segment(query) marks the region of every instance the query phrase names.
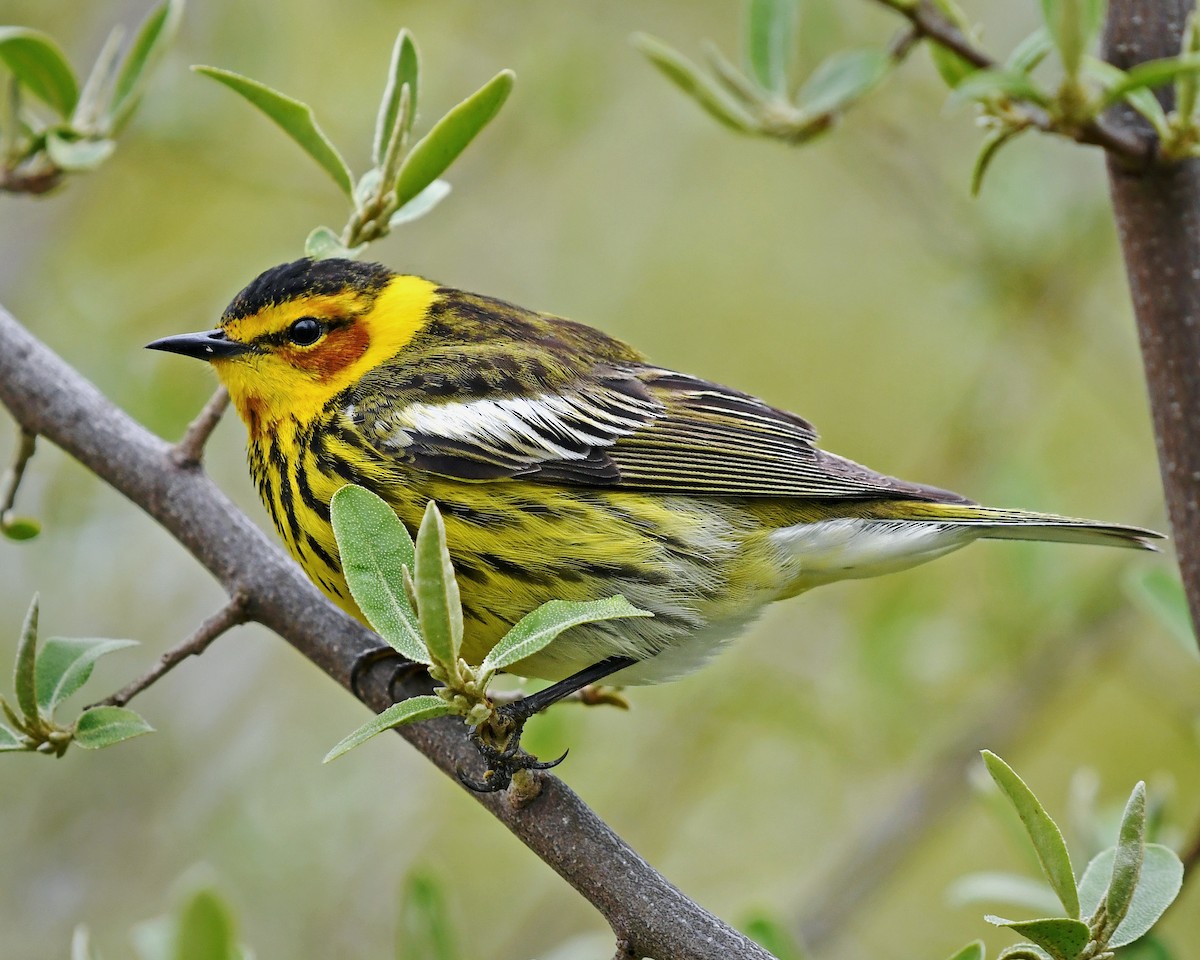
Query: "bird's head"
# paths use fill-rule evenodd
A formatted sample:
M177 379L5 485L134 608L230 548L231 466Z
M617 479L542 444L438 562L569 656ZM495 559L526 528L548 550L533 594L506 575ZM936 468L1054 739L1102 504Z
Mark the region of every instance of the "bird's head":
M290 416L306 424L337 394L404 348L427 321L437 286L422 278L397 274L382 265L339 259L314 260L302 259L266 270L237 295L224 313L217 330L165 337L147 347L210 361L253 436Z

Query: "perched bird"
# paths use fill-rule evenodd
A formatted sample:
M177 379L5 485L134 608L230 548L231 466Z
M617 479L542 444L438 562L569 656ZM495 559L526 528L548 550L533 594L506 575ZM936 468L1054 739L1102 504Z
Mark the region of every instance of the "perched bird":
M614 683L643 684L673 679L699 667L770 604L828 582L898 571L983 539L1045 540L1150 549L1151 530L975 504L951 492L890 477L818 448L811 424L745 393L650 363L628 345L585 325L395 272L380 264L303 259L266 270L235 297L214 331L163 338L148 346L210 361L248 430L250 469L267 510L288 548L314 582L340 607L359 616L341 572L330 520L329 500L342 484L358 483L384 498L413 533L430 498L443 513L464 607L464 656L477 662L515 621L548 599L589 600L620 594L655 616L575 627L511 672L549 680L612 673Z

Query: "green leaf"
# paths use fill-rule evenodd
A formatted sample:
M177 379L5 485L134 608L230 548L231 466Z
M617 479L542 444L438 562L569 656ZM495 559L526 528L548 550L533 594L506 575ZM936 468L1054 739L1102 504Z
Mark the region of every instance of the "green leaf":
M389 228L394 228L403 224L414 221L424 216L434 209L451 191L451 186L446 180L437 179L432 182L420 193L394 212L388 220Z
M339 236L326 226L318 226L307 236L305 243L305 255L314 259L340 258L347 259L352 259L361 253L365 248L367 244L361 244L351 249L344 246Z
M1106 0L1042 0L1043 17L1048 31L1058 49L1064 68L1069 76L1077 75L1084 54L1094 41L1102 23Z
M1166 85L1182 75L1187 74L1194 75L1200 72L1200 54L1188 54L1183 56L1146 61L1123 72L1123 79L1108 86L1100 102L1102 108L1112 105L1125 97L1130 91L1142 88L1152 89Z
M341 155L317 124L310 106L256 81L227 70L206 66L192 66L193 70L220 82L236 92L270 118L325 170L348 197L353 198L353 177Z
M89 929L83 924L77 924L72 934L71 951L71 960L100 960L99 955L92 949Z
M46 150L51 160L62 170L70 172L79 172L93 170L103 163L113 152L116 145L114 141L104 138L96 139L65 135L56 131L49 131L46 137Z
M1168 847L1154 843L1146 844L1139 880L1124 918L1110 939L1108 946L1114 948L1124 946L1138 939L1150 930L1178 895L1182 885L1184 873L1180 858ZM1092 916L1104 897L1110 881L1116 856L1116 848L1112 847L1098 854L1088 865L1079 883L1079 895L1085 915Z
M703 41L702 48L705 59L722 86L743 105L754 109L763 101L763 91L726 58L717 46L710 41Z
M443 885L432 875L424 871L413 871L406 881L401 898L395 953L396 960L458 960L460 954L455 941L454 926L447 905Z
M122 63L114 84L108 115L113 130L119 130L131 116L144 92L147 78L175 36L182 16L184 4L183 0L163 0L144 19Z
M414 566L414 545L408 532L389 505L375 494L359 486L347 485L337 491L330 502L331 520L346 579L355 602L379 635L403 656L418 663L429 664L431 660L418 629L416 614L410 606L403 587L403 568Z
M433 663L455 673L463 631L462 609L459 591L446 541L444 524L435 502L431 500L427 505L418 534L416 546L414 578L419 605L418 615L421 631Z
M811 115L822 115L840 111L864 95L886 75L892 61L884 51L875 49L838 51L823 61L801 87L796 98L798 108Z
M181 907L176 925L171 960L238 960L243 955L237 943L232 915L226 905L213 891L201 890L191 896Z
M544 648L567 629L581 624L633 617L650 617L654 614L633 606L623 596L615 596L602 600L577 602L554 600L546 602L520 620L488 653L481 664L481 670L494 672L535 654Z
M1077 919L1059 918L1051 918L1022 921L1011 921L988 914L985 918L990 923L1012 929L1020 935L1042 947L1056 960L1075 960L1090 940L1090 931L1088 925Z
M1036 30L1021 41L1013 50L1005 62L1004 67L1005 71L1028 74L1037 67L1054 47L1053 41L1045 27Z
M1129 575L1125 582L1128 591L1135 601L1157 619L1191 656L1196 657L1198 653L1196 639L1193 632L1186 596L1180 579L1175 573L1156 567Z
M52 37L39 31L24 27L9 26L0 28L0 62L4 63L23 88L44 102L65 119L70 116L78 100L78 83L73 70L62 51Z
M23 752L27 749L19 736L13 731L0 723L0 752L15 752L19 751Z
M674 84L695 101L708 113L725 126L742 133L759 133L759 122L696 65L672 48L654 37L644 34L634 34L633 41L635 47Z
M14 687L18 706L28 721L38 717L37 696L36 664L39 599L35 593L25 618L20 636L15 660L14 675Z
M1106 896L1107 927L1115 930L1126 914L1137 884L1145 854L1146 795L1144 782L1139 782L1133 790L1123 813L1111 877Z
M765 90L782 95L786 95L800 9L796 0L750 0L747 13L746 42L746 62L752 74Z
M927 44L932 62L945 83L952 89L966 77L980 68L950 49L932 41ZM935 5L960 32L966 38L973 41L977 39L970 21L963 10L952 0L934 0Z
M21 541L30 540L38 536L41 530L41 525L36 519L29 517L9 517L0 525L0 529L6 537L15 541Z
M360 745L380 733L392 728L454 713L455 709L450 703L436 696L427 695L406 699L393 705L356 730L337 744L325 755L323 762L328 763Z
M496 115L512 90L515 76L511 70L503 70L473 94L458 104L439 120L427 134L412 147L400 167L396 185L397 202L401 207L417 196L439 177Z
M1057 912L1059 904L1052 890L1042 881L1021 875L1001 872L978 872L959 877L947 889L947 900L954 906L988 903L1014 906L1045 915Z
M986 955L984 943L979 940L975 940L965 946L946 959L949 960L985 960Z
M385 152L399 113L402 87L408 85L408 108L404 133L410 131L416 115L419 72L419 58L411 33L405 28L400 30L393 47L389 68L388 79L378 112L372 151L373 162L377 167L383 165Z
M47 641L38 655L36 683L37 703L44 716L49 718L57 706L83 686L90 677L96 661L106 654L135 645L136 641L121 639L91 639L54 637Z
M1030 838L1043 872L1070 918L1079 919L1080 906L1069 855L1060 830L1025 783L1002 759L985 749L981 754L989 773L1016 810Z
M970 186L971 196L977 196L981 189L983 180L991 163L999 151L1001 147L1023 132L1023 128L1008 127L992 130L985 138L973 165Z
M998 98L1025 100L1044 106L1049 105L1050 97L1025 73L993 69L982 69L963 79L951 93L948 102L952 105L972 101L986 102Z
M137 713L127 708L112 706L99 706L86 711L80 716L75 725L74 741L81 747L88 749L97 749L109 746L153 731L152 727Z

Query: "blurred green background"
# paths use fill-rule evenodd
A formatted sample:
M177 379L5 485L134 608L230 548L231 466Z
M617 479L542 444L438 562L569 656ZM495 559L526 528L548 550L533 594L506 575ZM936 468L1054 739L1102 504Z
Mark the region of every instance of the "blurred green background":
M814 420L829 448L890 473L958 490L982 501L1166 528L1141 373L1099 153L1029 137L1001 154L978 201L966 194L977 133L967 110L947 111L938 79L921 53L824 142L799 150L729 135L673 90L629 46L629 34L644 29L695 55L705 36L736 53L741 5L727 2L291 2L207 0L190 5L177 44L111 162L48 199L0 198L0 301L136 418L175 438L214 387L202 366L140 349L151 338L210 327L231 296L264 267L298 256L310 227L345 222L340 196L316 166L230 92L186 70L199 61L240 71L306 100L361 172L393 35L407 24L422 49L425 123L505 66L517 71L517 89L498 119L450 172L455 193L432 215L371 248L370 255L395 267L575 318L634 342L657 361L745 389ZM632 691L633 712L562 707L531 731L530 748L572 754L560 773L609 823L690 896L735 924L760 914L820 935L820 957L943 956L985 930L980 907L947 904L946 885L969 870L1034 868L952 757L987 745L1006 757L1059 815L1078 767L1097 769L1100 805L1119 804L1139 777L1169 799L1169 818L1186 830L1200 817L1199 665L1132 596L1128 584L1169 559L1082 547L993 543L890 578L831 586L777 607L706 671L674 685ZM416 866L441 878L466 955L491 958L610 957L612 945L600 917L463 793L396 738L384 738L327 768L323 752L364 719L364 710L266 630L241 627L134 701L160 732L98 755L73 750L62 763L18 755L0 761L0 956L64 958L75 923L87 922L106 956L126 956L129 926L166 908L177 886L210 876L238 909L242 935L262 957L392 956L399 889ZM42 518L44 535L27 545L0 541L0 660L10 660L30 594L41 591L43 635L134 637L144 645L104 662L88 690L100 696L134 674L221 604L222 592L152 521L45 443L23 486L19 510ZM51 31L77 63L90 62L112 22L138 23L148 4L7 0L2 19ZM808 0L800 46L806 64L843 45L886 42L899 23L870 4ZM268 524L245 472L241 423L227 416L209 446L208 469L258 523ZM1000 53L1035 26L1034 3L969 4ZM1200 892L1193 883L1162 929L1183 957L1200 938ZM13 444L12 423L0 417L0 450ZM871 895L842 912L850 891Z

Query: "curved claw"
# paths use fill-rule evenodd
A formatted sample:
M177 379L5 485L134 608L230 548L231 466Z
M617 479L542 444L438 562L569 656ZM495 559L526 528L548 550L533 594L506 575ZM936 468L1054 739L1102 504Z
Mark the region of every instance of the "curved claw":
M364 696L359 684L364 674L376 664L384 661L395 660L396 665L388 681L388 695L395 701L394 687L404 678L416 670L424 669L423 665L406 659L391 647L386 645L381 645L359 655L351 666L349 684L351 691L361 701Z

